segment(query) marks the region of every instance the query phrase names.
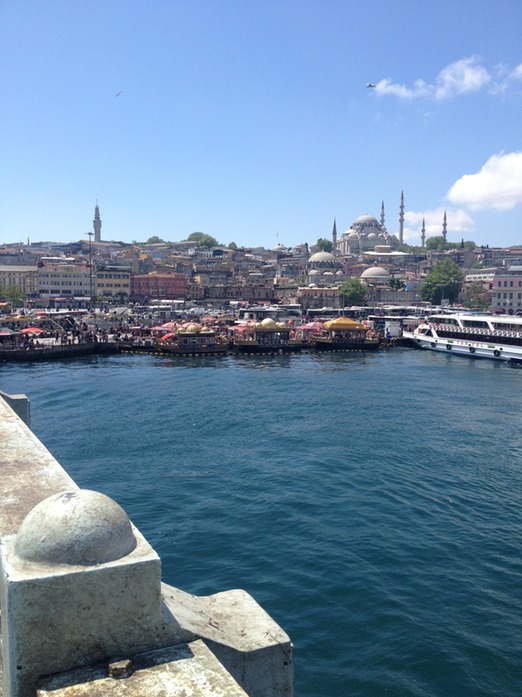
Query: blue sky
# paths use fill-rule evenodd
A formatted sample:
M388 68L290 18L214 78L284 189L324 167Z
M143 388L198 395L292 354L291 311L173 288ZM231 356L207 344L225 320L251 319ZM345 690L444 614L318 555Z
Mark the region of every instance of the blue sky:
M279 243L290 246L330 236L335 217L339 235L365 212L378 217L384 199L387 230L397 234L401 190L405 197L406 241L419 244L423 217L429 236L441 234L443 213L447 210L448 240L503 246L522 243L522 3L518 0L157 0L4 0L0 5L0 83L1 89L0 242L86 239L97 200L103 222L102 239L140 242L155 234L166 240L182 240L195 230L210 234L225 244L272 247Z

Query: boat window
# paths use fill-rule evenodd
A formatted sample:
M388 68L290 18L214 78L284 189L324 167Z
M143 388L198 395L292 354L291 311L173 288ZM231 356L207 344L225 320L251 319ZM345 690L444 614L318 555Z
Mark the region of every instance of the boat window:
M463 320L463 326L467 327L476 328L489 328L488 322L483 320Z

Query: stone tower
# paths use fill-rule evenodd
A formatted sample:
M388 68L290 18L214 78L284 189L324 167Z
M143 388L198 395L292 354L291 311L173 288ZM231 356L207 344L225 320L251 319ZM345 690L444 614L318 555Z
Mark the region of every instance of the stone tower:
M332 251L334 255L337 253L337 236L336 223L336 219L334 218L333 228L332 233Z
M100 217L100 213L98 204L96 202L93 224L94 234L94 238L95 242L101 242L101 232L102 222Z
M382 201L381 210L381 212L380 223L383 228L385 225L385 216L384 201Z
M425 220L423 217L421 232L421 241L422 247L425 247L426 235Z

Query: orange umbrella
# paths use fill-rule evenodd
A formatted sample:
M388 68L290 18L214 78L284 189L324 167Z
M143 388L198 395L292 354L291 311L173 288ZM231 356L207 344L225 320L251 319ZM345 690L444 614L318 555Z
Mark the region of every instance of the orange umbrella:
M20 330L20 333L29 334L31 333L36 334L43 333L45 330L39 328L33 327L29 327Z

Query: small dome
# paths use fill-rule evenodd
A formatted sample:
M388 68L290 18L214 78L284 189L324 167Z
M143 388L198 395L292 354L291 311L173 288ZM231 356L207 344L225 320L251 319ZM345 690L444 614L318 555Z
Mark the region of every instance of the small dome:
M344 276L344 272L342 270L338 270L335 275L338 277Z
M326 271L323 273L323 277L333 277L335 275L334 272L330 271Z
M313 269L309 271L309 276L315 276L320 275L320 271L316 269Z
M358 238L358 235L356 231L352 230L353 231L349 232L348 237L352 239L357 238Z
M287 323L281 322L277 322L276 325L278 329L286 329L288 328L286 324Z
M385 269L381 267L370 267L361 274L361 278L368 279L375 279L380 280L387 281L389 277L389 272Z
M129 518L123 509L113 500L98 492L86 490L78 490L71 492L64 492L50 496L39 503L28 514L20 526L15 543L16 554L22 559L32 562L54 564L87 565L101 564L123 558L136 548L136 541Z
M377 237L376 233L372 232L368 234L368 239L376 239Z
M201 331L202 327L202 326L196 323L189 323L184 329L185 332L193 333L197 333Z
M268 318L263 319L261 323L260 324L261 327L265 329L275 329L277 326L276 322L272 318L266 317Z
M330 262L335 261L335 256L332 254L325 251L319 251L314 254L309 258L308 262Z

